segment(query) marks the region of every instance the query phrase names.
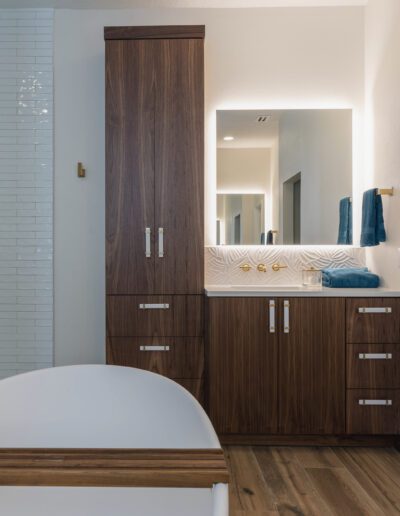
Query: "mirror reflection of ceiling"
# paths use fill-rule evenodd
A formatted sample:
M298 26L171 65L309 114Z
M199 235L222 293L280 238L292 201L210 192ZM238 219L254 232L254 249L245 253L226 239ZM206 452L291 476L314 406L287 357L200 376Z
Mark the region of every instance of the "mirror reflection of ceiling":
M277 110L272 111L266 110L234 110L230 111L224 111L224 116L219 119L217 127L217 148L269 148L275 143L279 136L279 119L282 112ZM223 139L231 136L235 139L227 141Z

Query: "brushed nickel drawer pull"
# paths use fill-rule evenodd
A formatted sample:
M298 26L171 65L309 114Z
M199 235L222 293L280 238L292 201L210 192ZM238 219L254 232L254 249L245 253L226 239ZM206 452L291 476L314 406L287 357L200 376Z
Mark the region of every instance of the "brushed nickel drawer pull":
M159 241L158 242L158 256L159 258L163 258L164 256L164 230L161 226L159 229L158 227L158 237Z
M284 300L284 333L288 334L290 331L290 322L289 318L290 314L289 313L290 307L290 303L288 300Z
M143 304L139 304L139 308L142 309L169 309L170 307L171 306L167 303L141 303Z
M358 310L359 313L392 313L392 308L390 307L359 307Z
M145 230L145 254L146 258L152 257L151 256L151 229L150 227L146 227Z
M360 399L359 401L359 405L368 406L391 406L392 404L392 400L390 399Z
M362 360L380 360L380 359L384 360L388 360L392 359L392 353L359 353L359 359Z
M140 347L140 351L168 351L170 350L170 346L166 345L167 346L159 345L141 345Z
M275 333L275 302L274 300L270 300L269 303L269 329L270 333Z

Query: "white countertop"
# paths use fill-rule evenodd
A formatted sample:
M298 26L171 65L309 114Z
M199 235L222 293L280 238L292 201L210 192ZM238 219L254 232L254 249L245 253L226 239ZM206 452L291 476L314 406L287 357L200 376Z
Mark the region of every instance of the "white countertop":
M329 288L323 287L320 289L310 289L300 286L274 286L252 285L248 286L244 285L237 285L233 286L227 285L205 285L205 292L208 297L400 297L400 291L393 290L386 288Z

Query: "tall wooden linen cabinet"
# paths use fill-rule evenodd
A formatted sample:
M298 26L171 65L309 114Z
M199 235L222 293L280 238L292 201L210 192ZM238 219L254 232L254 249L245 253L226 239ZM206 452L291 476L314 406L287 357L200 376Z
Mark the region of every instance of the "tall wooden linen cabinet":
M107 363L142 368L165 375L179 382L201 400L203 389L204 352L203 341L204 223L204 26L161 26L157 27L106 27L104 31L106 51L106 227Z

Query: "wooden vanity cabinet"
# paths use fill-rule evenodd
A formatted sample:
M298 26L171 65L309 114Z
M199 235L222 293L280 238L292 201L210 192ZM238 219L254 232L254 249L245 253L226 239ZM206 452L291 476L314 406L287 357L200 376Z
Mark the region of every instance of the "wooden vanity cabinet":
M400 298L375 298L355 298L346 300L347 330L347 390L346 429L348 434L362 434L366 435L387 434L391 435L400 434Z
M310 298L272 299L252 297L222 298L208 298L208 344L207 348L208 398L210 418L220 434L281 434L296 435L345 433L345 303L344 299ZM275 306L271 311L271 301Z
M253 434L276 433L278 425L278 333L270 331L270 319L269 300L262 298L219 298L208 298L208 343L207 356L208 398L210 417L219 434Z
M279 434L313 434L317 435L330 434L344 434L345 428L345 298L312 298L289 298L289 330L279 332Z
M107 362L153 370L180 381L196 393L202 393L203 361L204 212L204 26L170 26L166 27L106 27L104 32L106 52L106 256L107 332ZM198 363L187 361L192 349ZM143 337L143 347L138 340Z

